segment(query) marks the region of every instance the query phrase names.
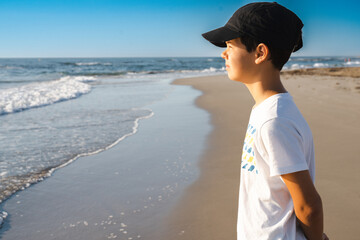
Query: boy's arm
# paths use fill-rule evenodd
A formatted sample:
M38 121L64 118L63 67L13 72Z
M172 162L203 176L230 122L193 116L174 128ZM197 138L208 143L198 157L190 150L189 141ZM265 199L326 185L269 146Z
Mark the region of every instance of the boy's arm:
M301 224L301 226L306 236L310 240L321 240L323 233L323 215L322 202L320 197L316 190L311 178L308 170L304 170L306 171L302 171L281 175L281 176L287 187L290 193L293 200L295 213Z

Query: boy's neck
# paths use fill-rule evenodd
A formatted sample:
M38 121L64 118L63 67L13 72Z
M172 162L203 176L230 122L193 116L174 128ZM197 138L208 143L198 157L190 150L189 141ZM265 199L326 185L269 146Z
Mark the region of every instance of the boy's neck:
M285 93L287 92L283 85L282 84L280 78L280 71L271 71L273 72L268 72L265 74L260 74L255 77L254 78L250 83L245 84L252 96L255 101L255 103L254 107L258 106L258 105L266 99L274 95L281 93Z

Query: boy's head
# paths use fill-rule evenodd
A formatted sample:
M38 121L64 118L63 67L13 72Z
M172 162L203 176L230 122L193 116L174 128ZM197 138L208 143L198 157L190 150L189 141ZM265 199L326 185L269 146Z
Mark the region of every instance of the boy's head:
M283 66L288 60L292 52L299 50L302 46L302 34L301 30L303 26L302 21L291 11L275 2L274 3L266 2L258 2L254 3L251 3L239 8L225 25L225 26L203 34L203 37L218 47L226 47L226 42L235 39L240 38L242 44L245 45L247 51L252 52L262 43L268 47L272 64L276 69L281 70Z

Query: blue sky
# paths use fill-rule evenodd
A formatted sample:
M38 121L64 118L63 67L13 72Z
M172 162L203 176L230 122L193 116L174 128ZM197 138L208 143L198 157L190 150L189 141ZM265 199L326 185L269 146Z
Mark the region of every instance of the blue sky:
M201 33L223 26L235 11L244 4L255 1L193 0L60 0L0 0L0 57L168 57L219 56L222 50L213 46L201 37ZM314 1L308 0L279 0L278 2L296 13L304 21L303 35L304 47L293 56L360 56L360 0L327 1L323 0Z

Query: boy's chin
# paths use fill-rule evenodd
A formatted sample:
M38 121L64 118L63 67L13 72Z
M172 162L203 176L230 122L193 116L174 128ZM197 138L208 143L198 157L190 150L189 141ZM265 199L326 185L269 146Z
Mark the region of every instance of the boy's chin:
M236 77L232 74L228 72L227 71L227 75L230 80L234 81L238 81Z
M233 81L240 82L244 83L243 82L239 77L236 77L228 73L228 78Z

